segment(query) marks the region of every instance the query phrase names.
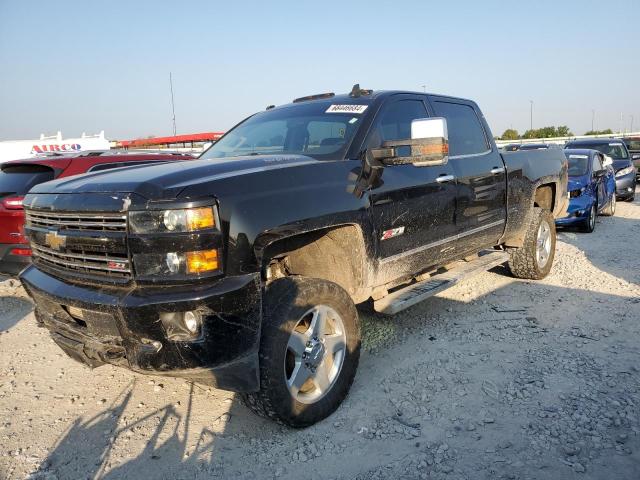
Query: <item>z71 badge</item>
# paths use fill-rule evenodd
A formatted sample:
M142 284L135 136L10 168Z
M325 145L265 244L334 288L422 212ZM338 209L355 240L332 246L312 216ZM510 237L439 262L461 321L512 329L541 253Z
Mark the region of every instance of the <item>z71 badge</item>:
M382 235L381 240L386 240L403 234L405 230L404 226L400 227L394 228L393 229L385 230Z

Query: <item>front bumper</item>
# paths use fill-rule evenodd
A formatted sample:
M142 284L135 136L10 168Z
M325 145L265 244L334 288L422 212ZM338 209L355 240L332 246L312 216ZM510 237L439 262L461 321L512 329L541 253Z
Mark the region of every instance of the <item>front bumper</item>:
M46 327L58 345L73 358L93 367L106 363L117 365L142 373L180 377L228 390L243 392L257 391L259 387L258 356L261 314L261 294L259 278L254 274L223 278L205 285L182 287L156 287L121 289L92 288L66 283L30 265L20 276L23 286L36 302L36 318L40 326ZM179 312L196 310L202 313L202 335L195 341L170 341L158 316L164 312ZM83 319L79 320L70 314L69 306L84 310Z
M636 182L636 172L632 172L628 174L620 177L616 177L616 194L617 198L628 198L633 196L635 192Z
M14 249L29 249L29 244L0 244L0 274L16 275L31 262L31 256L15 255L11 253Z
M566 216L561 218L556 219L556 225L565 226L583 223L588 219L590 210L593 204L594 199L591 195L580 195L582 196L571 198L568 205Z

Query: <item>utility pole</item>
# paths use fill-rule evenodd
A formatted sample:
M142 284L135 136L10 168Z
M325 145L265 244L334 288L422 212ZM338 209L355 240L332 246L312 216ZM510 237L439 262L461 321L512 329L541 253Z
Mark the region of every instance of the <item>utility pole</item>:
M591 130L593 133L594 129L594 123L595 115L595 111L596 110L592 109L592 121Z
M635 116L631 115L630 126L630 133L633 132L633 123L634 117Z
M174 103L174 97L172 79L172 75L171 71L169 77L170 81L171 102L172 109L172 113L173 131L173 135L176 136L176 121Z
M530 100L530 130L533 130L533 100Z
M620 124L619 133L622 134L624 126L623 128L623 114L621 111L620 116Z
M426 92L426 85L422 85L423 91L425 94Z

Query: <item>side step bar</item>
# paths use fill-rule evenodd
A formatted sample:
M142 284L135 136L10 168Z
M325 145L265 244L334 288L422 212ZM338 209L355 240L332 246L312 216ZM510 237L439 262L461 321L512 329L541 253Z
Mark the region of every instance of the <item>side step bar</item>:
M410 307L455 285L462 280L476 274L490 269L505 262L509 259L509 254L503 251L492 251L481 252L479 257L470 261L460 261L443 273L433 275L427 279L397 290L374 302L374 310L381 313L392 315Z

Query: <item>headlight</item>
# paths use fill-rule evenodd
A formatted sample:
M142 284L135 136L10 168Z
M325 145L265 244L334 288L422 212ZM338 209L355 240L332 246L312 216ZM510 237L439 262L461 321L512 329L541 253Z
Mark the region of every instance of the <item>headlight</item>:
M635 168L634 166L628 166L616 172L615 177L620 177L631 173L634 172Z
M178 278L208 276L222 272L218 249L209 249L203 250L184 252L170 252L165 254L157 253L134 254L133 257L136 273L141 276L152 276Z
M129 223L130 231L137 234L175 232L190 232L210 229L216 227L216 221L213 206L184 209L151 210L143 211L129 211Z
M575 198L580 196L586 189L586 187L581 187L583 188L572 190L570 192L570 198Z

